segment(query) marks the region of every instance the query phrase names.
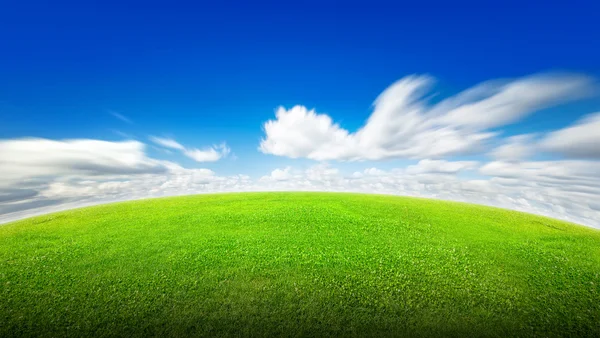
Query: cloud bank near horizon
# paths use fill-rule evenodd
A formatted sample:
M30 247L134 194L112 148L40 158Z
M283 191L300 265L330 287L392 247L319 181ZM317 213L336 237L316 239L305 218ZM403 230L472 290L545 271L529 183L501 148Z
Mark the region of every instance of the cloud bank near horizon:
M290 158L303 158L315 161L311 166L301 167L291 160L289 165L265 171L262 176L251 177L242 172L236 175L220 175L207 168L186 168L177 163L149 157L145 143L133 140L116 142L90 139L58 140L27 138L0 140L0 222L61 209L113 201L199 193L248 191L335 191L376 193L426 197L476 203L539 214L600 228L600 121L600 113L592 113L560 129L528 134L504 136L501 129L541 110L593 94L594 80L584 75L563 73L536 75L514 80L488 81L431 105L429 96L434 81L430 76L409 76L394 83L375 100L372 113L361 127L354 132L344 129L329 116L301 106L277 109L275 118L263 124L264 136L258 147L261 153ZM232 151L225 143L201 148L187 147L171 138L150 136L149 140L154 146L180 154L200 163L221 161ZM378 169L379 161L387 159L410 159L415 163L392 169ZM335 162L355 162L364 164L363 170L346 172Z

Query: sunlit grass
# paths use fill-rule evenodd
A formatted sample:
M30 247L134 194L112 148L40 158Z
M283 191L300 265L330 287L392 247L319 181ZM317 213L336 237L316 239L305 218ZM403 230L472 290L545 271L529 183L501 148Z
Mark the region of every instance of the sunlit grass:
M167 336L200 335L371 336L394 335L429 336L600 336L600 231L528 214L452 202L373 195L315 193L250 193L193 196L136 201L86 208L37 217L0 226L0 337L41 335L48 336Z

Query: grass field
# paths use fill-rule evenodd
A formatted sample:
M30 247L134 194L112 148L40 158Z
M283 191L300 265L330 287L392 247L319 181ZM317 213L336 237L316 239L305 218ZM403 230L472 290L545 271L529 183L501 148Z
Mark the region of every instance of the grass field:
M85 208L37 217L0 226L0 337L23 336L356 336L600 336L600 231L536 216L487 207L432 200L372 195L319 193L250 193L191 196L145 200Z

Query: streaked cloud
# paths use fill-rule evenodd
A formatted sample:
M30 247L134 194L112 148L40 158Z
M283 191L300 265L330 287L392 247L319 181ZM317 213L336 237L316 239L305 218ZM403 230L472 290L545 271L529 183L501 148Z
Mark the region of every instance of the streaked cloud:
M198 162L213 162L225 157L230 153L230 149L225 143L211 147L206 148L202 150L194 148L190 149L185 149L183 152L184 155Z
M534 142L536 135L532 134L527 134L523 135L518 135L509 137L503 140L503 144L497 147L490 152L490 155L494 158L500 160L514 161L528 158L532 156L538 149L537 145Z
M287 160L283 164L256 177L245 176L242 167L237 175L220 175L209 168L186 168L176 163L150 158L146 153L146 145L134 140L118 142L88 139L58 140L31 138L0 140L0 222L55 210L107 202L152 197L215 192L252 191L348 191L426 197L482 204L539 214L600 228L600 113L591 114L563 128L505 137L502 128L542 109L580 98L590 93L594 80L582 75L564 73L539 75L513 80L488 81L431 105L428 96L435 81L429 76L409 76L390 86L375 101L373 112L362 127L354 133L344 129L329 116L301 106L277 109L276 119L264 123L264 137L260 143L260 152L293 158L306 158L318 161L305 167L296 167L300 161ZM232 154L226 143L199 148L186 146L172 138L150 136L151 146L163 152L178 152L200 163L217 161ZM366 161L398 158L419 160L409 165L380 167L380 162L344 164L354 168L347 173L336 161Z
M156 144L166 148L178 150L183 154L197 162L214 162L227 156L231 151L227 144L223 143L219 145L216 145L202 149L192 148L187 148L182 145L173 139L160 137L150 136L149 139Z
M156 144L166 148L169 148L179 150L183 150L186 148L185 147L176 141L170 138L164 138L160 137L150 136L149 139Z
M116 118L124 122L129 124L133 124L133 121L124 115L120 113L113 111L109 111L110 114Z
M256 180L244 175L221 176L209 169L189 169L173 164L168 165L166 172L103 176L62 176L23 192L20 196L13 190L6 195L15 194L0 203L0 214L12 210L10 214L0 215L0 222L40 213L71 207L114 201L153 197L218 192L251 191L328 191L376 193L434 198L482 204L534 213L600 228L600 212L597 198L600 194L600 163L592 161L492 162L483 165L462 161L440 161L427 160L413 166L385 170L370 166L361 172L345 173L330 164L317 164L304 169L295 168L290 166L276 169ZM481 178L474 179L457 176L457 171L478 171Z
M488 146L487 142L498 134L491 129L513 123L539 110L581 98L591 93L593 80L587 76L575 74L542 74L509 81L505 80L488 81L432 105L426 97L433 85L434 79L427 76L410 76L402 79L390 86L375 100L373 112L363 126L354 133L341 127L325 114L320 114L303 106L295 106L288 110L282 107L276 110L276 119L267 121L263 127L265 135L258 148L263 153L294 158L307 158L315 160L340 160L349 161L397 158L428 159L483 152Z
M595 113L585 117L571 126L549 133L540 143L541 148L547 151L558 153L567 157L574 158L581 158L600 159L600 113Z
M106 141L85 139L63 140L59 141L35 138L26 138L22 139L0 140L0 186L9 186L38 179L74 175L82 175L93 176L146 173L154 173L166 171L165 162L148 158L145 154L145 144L135 141L110 142Z
M455 174L459 172L459 171L475 169L479 163L475 161L457 161L435 160L429 160L420 160L417 165L411 165L406 168L406 172L410 174L436 173L441 174Z

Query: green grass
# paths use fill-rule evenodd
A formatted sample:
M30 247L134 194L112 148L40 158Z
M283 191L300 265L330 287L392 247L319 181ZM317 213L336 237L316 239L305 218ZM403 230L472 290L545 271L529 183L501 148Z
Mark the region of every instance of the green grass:
M372 195L316 193L250 193L191 196L145 200L84 208L37 217L0 226L0 337L23 336L344 336L600 336L600 231L533 215L480 206L432 200Z

